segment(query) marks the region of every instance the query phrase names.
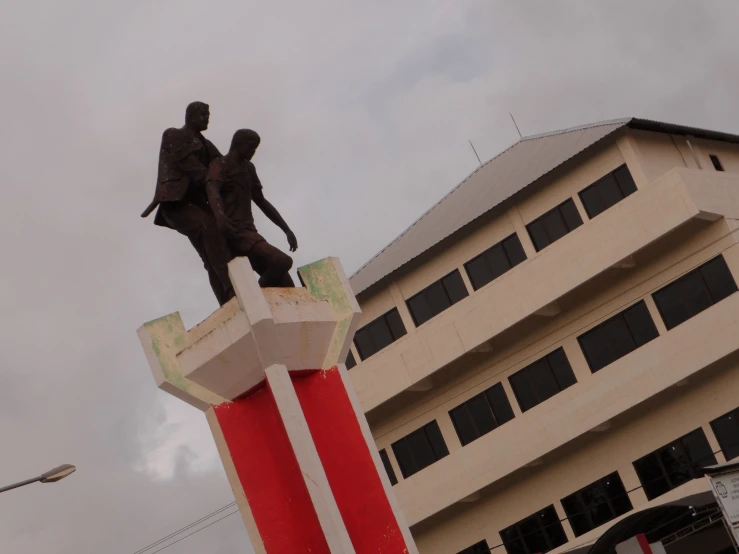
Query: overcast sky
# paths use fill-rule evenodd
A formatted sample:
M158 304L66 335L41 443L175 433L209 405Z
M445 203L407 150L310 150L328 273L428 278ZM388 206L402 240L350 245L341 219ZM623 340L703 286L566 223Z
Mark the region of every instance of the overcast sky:
M264 138L255 159L266 193L298 235L297 266L334 254L353 272L478 165L467 140L471 138L482 158L490 158L518 139L507 112L513 112L524 135L631 115L739 133L737 31L739 7L735 0L538 1L394 0L355 1L97 0L4 0L0 26L0 140L2 270L0 274L0 486L22 480L62 463L77 464L77 473L58 484L29 486L0 495L0 551L15 554L130 554L234 500L202 413L157 390L135 332L141 323L178 310L189 328L217 309L199 258L184 237L138 217L153 195L159 140L165 127L182 125L185 105L196 99L211 104L211 127L205 134L225 152L234 129L254 127ZM251 554L252 548L237 514L164 551L168 554ZM283 234L261 218L256 223L277 246L287 247Z

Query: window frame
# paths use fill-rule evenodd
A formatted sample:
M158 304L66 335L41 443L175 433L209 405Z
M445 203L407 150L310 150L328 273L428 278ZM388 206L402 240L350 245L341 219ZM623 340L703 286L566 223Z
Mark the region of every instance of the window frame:
M583 225L584 221L572 196L564 201L533 220L526 225L526 229L537 253L542 251L564 237ZM567 231L564 235L552 240L542 220L554 212L558 213ZM531 227L542 221L543 229L547 235L549 242L540 248L537 246L537 242L531 231ZM579 219L579 223L573 227L570 226L561 209L569 203L571 203Z
M638 189L629 169L627 164L624 163L619 166L580 191L579 190L578 195L588 218L590 220L607 211L631 195L638 191ZM600 189L595 189L600 185L608 178L612 178L621 194L621 198L616 202L596 213L592 214L590 208L586 202L584 197L589 191L594 190L598 193L601 205L605 205ZM617 179L616 173L625 169L628 174L630 179L634 186L633 190L628 191L624 190L623 184Z
M364 361L383 350L403 337L407 335L407 330L404 323L401 318L397 307L394 307L368 323L356 331L353 338L353 342L358 354L360 361ZM368 333L371 326L377 323L382 320L392 338L391 342L381 348L375 350L371 353L365 356L360 346L357 341L357 336L364 332ZM402 333L397 335L393 330L393 327L387 317L393 315L393 313L397 314L398 321L402 327ZM374 339L371 339L375 348Z
M522 414L536 407L579 382L573 370L563 346L560 346L538 359L515 372L508 377L508 380ZM524 372L531 371L531 368L542 361L546 361L548 367L552 377L560 388L558 392L542 400L537 397L538 402L530 407L524 408L520 394L513 380L517 375L525 375L527 384L530 390L536 392L529 375ZM562 387L556 374L549 358L554 355L561 351L569 366L569 370L574 381L568 385Z
M409 312L416 328L420 327L424 324L433 319L470 295L459 268L455 269L442 277L431 283L405 301ZM428 293L429 289L438 285L441 285L449 305L419 323L419 319L415 313L411 303L416 299ZM462 285L465 295L454 301L445 283L447 279L453 276L457 274ZM432 305L424 296L424 301L429 308Z
M735 277L722 254L718 254L700 265L678 277L651 294L653 300L661 318L667 330L669 331L679 326L719 303L739 291ZM699 275L704 291L712 303L697 312L696 312L679 322L674 324L668 322L663 308L660 304L661 300L658 300L658 295L663 294L671 289L676 289L681 284L687 281L695 275ZM712 263L717 263L718 258L721 258L723 266L727 271L734 285L734 292L716 300L702 269ZM683 294L680 298L684 300Z
M506 536L511 529L515 530L517 535L514 540L516 542L521 542L523 546L525 554L538 554L541 550L532 551L525 540L526 537L535 534L533 533L524 532L519 528L526 523L531 522L536 522L538 528L538 532L546 536L547 549L542 552L547 552L569 542L561 522L553 503L544 508L510 525L499 532L503 545L507 552L511 553L512 543ZM558 527L562 535L553 541L546 529L554 526ZM550 518L553 514L553 522L545 524L539 521L540 516L542 519L546 513ZM563 542L556 543L558 539L564 539Z
M646 302L643 298L627 307L581 334L577 337L578 343L592 374L596 373L632 353L661 336ZM603 329L618 318L622 319L628 331L635 348L624 354L599 367L595 368L593 363L586 349L583 345L583 338L590 336L594 333ZM641 304L643 304L646 311L650 318L651 323L654 328L656 335L640 344L630 326L625 314Z
M711 429L722 451L727 462L739 458L739 407L716 418L710 422ZM717 424L722 420L728 418L733 418L737 440L727 445L724 440L717 431ZM730 451L732 453L731 458L729 455Z
M464 265L465 271L474 291L479 290L501 277L528 259L522 243L516 231L502 240L488 248L476 256L469 260ZM505 271L490 279L483 284L477 285L470 270L470 265L481 259L486 261L483 257L497 248L500 248L504 255L509 267ZM506 248L506 243L512 239L516 240L523 256L523 259L513 263L509 249ZM491 267L486 263L487 270ZM492 270L490 273L493 274Z
M461 403L448 411L449 416L459 440L463 447L494 431L501 426L515 418L515 414L503 384L499 382ZM470 410L470 404L479 398L483 398L495 425L492 429L484 432L480 432L478 424ZM464 439L458 423L453 414L458 413L464 409L477 435L476 437L468 441ZM507 407L510 412L510 418L504 419L497 411L489 395L495 390L501 391L507 403Z
M391 448L395 457L404 480L409 478L441 460L449 455L449 451L439 426L438 421L435 419L391 443ZM417 435L423 435L435 460L421 467L409 445L409 440ZM406 448L413 458L415 469L412 471L404 467L403 458L397 454L401 447ZM437 435L441 439L442 453L438 453L434 447L434 441L428 432L432 429L436 429L432 432Z
M615 471L595 481L568 495L560 500L563 509L572 527L574 533L577 538L633 510L634 507L628 494L618 471ZM611 518L596 524L592 515L592 510L596 505L589 505L586 501L584 495L587 491L600 489L600 491L607 500L597 505L606 504L611 512ZM609 495L606 487L608 479L612 480L617 479L623 494L622 494L629 506L628 510L622 511L614 505L614 500L619 497ZM576 512L570 513L567 506L568 502L572 497L579 505L580 511ZM587 518L588 529L582 528L575 522L577 517Z
M681 436L674 440L633 461L632 464L639 480L641 487L647 497L650 501L663 495L703 475L700 468L717 464L716 459L707 437L702 427L700 427L690 432ZM691 463L687 468L691 476L687 481L677 483L672 476L676 473L668 471L661 456L662 452L671 448L675 449L678 445L683 453L687 453ZM701 467L697 467L698 462L691 459L688 450L685 445L684 441L694 435L702 437L711 454L711 458L705 457L706 462L702 463ZM638 463L649 458L655 458L660 472L660 477L649 481L645 483L642 479L641 471L637 466ZM648 490L648 486L658 482L659 481L666 481L668 488L664 491L655 495Z

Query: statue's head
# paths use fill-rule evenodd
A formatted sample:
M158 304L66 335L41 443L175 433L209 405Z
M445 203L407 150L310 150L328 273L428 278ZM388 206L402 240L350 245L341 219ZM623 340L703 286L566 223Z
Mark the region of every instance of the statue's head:
M208 127L210 113L208 104L197 101L187 105L185 121L188 126L199 132L205 131Z
M251 160L261 141L260 136L254 131L250 129L241 129L236 131L233 137L230 150L237 153L240 156L248 160Z

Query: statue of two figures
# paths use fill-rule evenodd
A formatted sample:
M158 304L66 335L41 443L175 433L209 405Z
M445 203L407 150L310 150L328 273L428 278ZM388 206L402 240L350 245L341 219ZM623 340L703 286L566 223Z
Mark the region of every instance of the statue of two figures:
M221 306L234 297L234 290L229 278L227 264L236 256L246 256L259 276L260 287L293 287L294 283L289 273L293 263L290 256L270 244L257 232L252 212L252 201L274 223L285 232L291 253L297 249L297 239L275 207L266 199L252 159L260 143L260 136L254 130L240 129L234 134L229 151L224 155L201 134L208 126L210 114L208 104L193 101L186 109L185 124L182 128L170 128L163 133L159 157L158 174L154 199L141 216L146 217L158 207L154 223L175 230L188 238L200 257L208 273L211 286Z

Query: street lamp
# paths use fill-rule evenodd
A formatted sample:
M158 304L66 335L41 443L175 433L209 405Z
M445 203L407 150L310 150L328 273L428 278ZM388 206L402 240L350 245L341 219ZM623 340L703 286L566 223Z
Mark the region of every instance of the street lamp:
M16 483L15 484L0 488L0 493L27 485L35 482L50 483L58 481L66 477L76 471L76 467L68 464L64 464L48 471L37 477Z

